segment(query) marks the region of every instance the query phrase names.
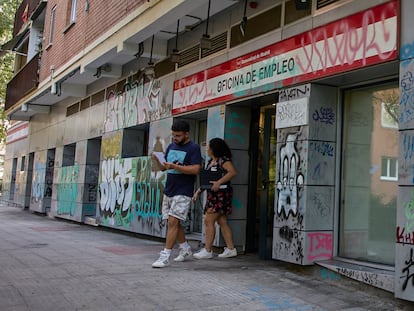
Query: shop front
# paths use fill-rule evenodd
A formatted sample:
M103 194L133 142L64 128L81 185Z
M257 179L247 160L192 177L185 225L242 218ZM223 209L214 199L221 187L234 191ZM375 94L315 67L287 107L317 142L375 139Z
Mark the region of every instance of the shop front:
M208 109L207 137L218 136L227 140L236 155L237 167L248 175L234 182L244 190L236 191L235 204L241 207L237 215L231 218L233 229L237 236L242 233L241 246L247 251L257 251L262 258L271 258L302 265L308 265L337 258L346 261L392 271L395 264L395 236L398 184L398 156L399 152L398 121L399 87L398 39L399 9L397 0L385 3L293 37L264 47L193 74L179 78L174 83L172 115L177 117ZM393 278L369 282L373 285L393 292ZM349 276L351 269L343 268L342 273Z

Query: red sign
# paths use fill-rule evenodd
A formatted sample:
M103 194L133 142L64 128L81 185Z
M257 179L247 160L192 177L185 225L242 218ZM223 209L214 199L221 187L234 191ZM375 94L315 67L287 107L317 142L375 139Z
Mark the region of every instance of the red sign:
M267 91L281 88L323 77L395 59L397 55L397 46L398 22L397 18L398 6L398 1L394 0L365 11L357 13L348 17L311 30L304 33L276 43L195 74L178 80L174 82L173 114L192 110Z

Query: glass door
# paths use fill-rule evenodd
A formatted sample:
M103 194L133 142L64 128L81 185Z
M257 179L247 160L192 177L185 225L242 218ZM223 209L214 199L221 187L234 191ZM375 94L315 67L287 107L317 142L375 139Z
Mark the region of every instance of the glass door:
M274 211L275 182L276 168L276 141L275 118L275 105L261 107L260 111L259 130L257 174L256 201L256 216L258 220L258 251L260 259L270 259L272 255L273 225Z

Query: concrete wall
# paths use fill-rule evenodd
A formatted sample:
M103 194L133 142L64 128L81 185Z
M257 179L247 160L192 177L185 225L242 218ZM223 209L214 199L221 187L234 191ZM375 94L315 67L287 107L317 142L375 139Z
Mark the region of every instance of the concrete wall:
M311 264L316 260L330 259L333 254L333 236L334 196L336 157L337 100L337 88L308 84L281 91L276 110L277 146L276 181L275 209L273 243L273 258L299 264Z

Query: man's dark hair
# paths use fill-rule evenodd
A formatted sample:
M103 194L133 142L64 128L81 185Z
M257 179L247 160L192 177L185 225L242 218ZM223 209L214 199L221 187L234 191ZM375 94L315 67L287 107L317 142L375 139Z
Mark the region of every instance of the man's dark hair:
M188 122L183 120L175 120L172 125L171 130L175 132L189 132L190 128L190 126Z

